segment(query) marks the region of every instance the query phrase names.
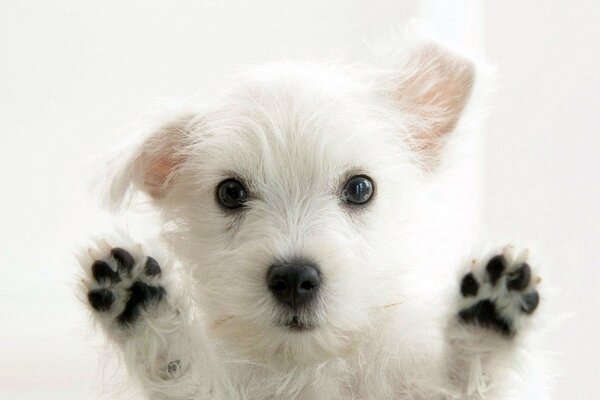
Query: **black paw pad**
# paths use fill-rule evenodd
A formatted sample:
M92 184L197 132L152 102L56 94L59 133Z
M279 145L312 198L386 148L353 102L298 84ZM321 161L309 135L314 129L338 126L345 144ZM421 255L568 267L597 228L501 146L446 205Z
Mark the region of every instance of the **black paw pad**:
M497 255L490 259L490 260L486 266L486 271L492 284L495 285L502 275L506 269L507 265L507 261L503 255Z
M521 309L524 312L528 314L532 314L538 306L540 301L539 295L537 291L534 291L534 292L526 294L522 296Z
M151 277L157 276L161 274L161 269L158 263L155 259L151 257L147 257L147 260L144 267L144 271L147 276L153 276Z
M512 272L508 276L507 283L507 287L512 290L522 291L524 289L529 285L531 278L531 269L529 265L525 263L520 266L519 268Z
M465 297L476 296L478 292L479 288L479 284L472 273L468 273L463 279L461 283L461 294Z
M135 264L134 259L130 253L123 249L118 247L112 249L111 252L112 257L117 261L119 267L119 271L130 272Z
M92 265L92 273L95 280L99 283L107 280L111 283L117 283L121 281L119 274L110 267L105 261L97 260Z
M88 300L90 304L95 310L100 311L108 311L116 299L115 294L111 290L107 289L95 289L88 292Z
M503 335L507 336L511 336L511 329L507 322L500 317L497 311L494 303L488 300L484 300L467 309L460 311L459 316L464 322L495 330Z
M117 318L118 322L123 325L128 325L134 322L139 316L145 307L152 302L159 301L166 296L166 290L162 287L151 286L141 281L138 281L133 284L129 290L129 296L124 310Z

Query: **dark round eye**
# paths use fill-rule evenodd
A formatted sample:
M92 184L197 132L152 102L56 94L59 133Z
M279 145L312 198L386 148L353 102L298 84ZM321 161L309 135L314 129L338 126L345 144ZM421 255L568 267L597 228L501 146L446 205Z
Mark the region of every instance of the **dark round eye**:
M225 207L231 209L235 209L243 206L248 199L248 194L246 190L242 184L238 181L234 179L227 179L219 184L217 191L217 196L220 203Z
M358 175L350 178L343 189L342 198L344 201L353 205L361 205L367 203L372 197L374 191L373 182L369 177L362 175Z

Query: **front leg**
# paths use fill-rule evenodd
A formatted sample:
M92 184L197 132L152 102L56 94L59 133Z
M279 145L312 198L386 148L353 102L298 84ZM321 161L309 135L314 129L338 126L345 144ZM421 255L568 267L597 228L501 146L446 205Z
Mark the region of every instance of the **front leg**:
M174 278L175 271L171 270L167 257L158 255L156 250L150 254L148 248L123 236L112 243L102 240L97 242L78 258L84 271L82 281L82 294L94 318L109 339L121 349L129 373L140 381L144 390L150 399L207 399L212 389L208 373L202 369L209 365L207 351L203 347L200 327L193 323L189 296L184 296L180 285Z
M522 336L528 329L528 319L537 309L540 299L537 287L540 280L528 263L528 252L524 252L515 258L512 246L508 246L500 253L494 254L481 260L473 260L471 271L464 275L461 281L458 303L458 311L452 318L447 331L448 353L448 375L452 386L457 393L455 397L461 399L529 399L527 385L535 385L522 359Z

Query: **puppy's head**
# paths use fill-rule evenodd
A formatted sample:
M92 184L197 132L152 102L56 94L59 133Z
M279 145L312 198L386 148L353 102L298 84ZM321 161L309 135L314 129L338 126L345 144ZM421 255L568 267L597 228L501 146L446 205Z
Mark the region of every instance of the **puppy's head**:
M200 303L206 314L210 333L248 356L268 358L320 359L345 350L380 314L381 309L395 300L395 280L402 265L403 234L424 175L435 169L446 135L454 130L469 96L473 80L473 68L468 62L432 44L409 50L393 68L368 72L311 64L283 63L260 67L240 76L226 91L198 109L172 117L147 133L130 151L132 155L113 180L113 196L119 199L132 188L146 192L157 205L164 219L168 238L185 266L192 268Z

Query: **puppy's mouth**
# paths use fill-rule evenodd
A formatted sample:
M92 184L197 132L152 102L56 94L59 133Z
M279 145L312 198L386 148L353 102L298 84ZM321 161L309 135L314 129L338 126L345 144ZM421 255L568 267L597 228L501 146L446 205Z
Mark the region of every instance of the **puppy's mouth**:
M290 320L283 324L283 326L287 328L288 330L296 332L302 332L314 330L316 328L314 325L307 323L303 321L296 315L294 315Z

